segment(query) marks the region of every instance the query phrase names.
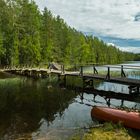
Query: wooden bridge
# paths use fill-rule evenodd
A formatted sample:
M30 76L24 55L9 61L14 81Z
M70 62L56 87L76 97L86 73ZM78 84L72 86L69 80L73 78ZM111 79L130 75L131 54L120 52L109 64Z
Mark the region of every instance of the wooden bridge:
M126 85L128 85L130 95L132 93L136 93L140 94L140 78L136 79L137 78L131 78L127 76L127 70L128 72L131 70L136 71L140 76L140 66L126 65L110 65L98 66L94 65L86 66L80 66L78 71L71 71L65 70L63 65L62 64L61 69L57 70L52 69L34 68L6 68L1 70L1 71L10 73L18 75L21 75L29 77L38 78L46 78L50 75L53 74L58 75L58 78L62 80L63 80L64 83L66 83L67 76L79 77L82 78L83 82L84 88L87 86L91 86L94 87L94 79L101 80L107 82L116 83ZM86 70L87 67L90 67L91 70L89 71ZM114 72L114 71L116 71L115 75ZM63 76L63 78L60 77Z

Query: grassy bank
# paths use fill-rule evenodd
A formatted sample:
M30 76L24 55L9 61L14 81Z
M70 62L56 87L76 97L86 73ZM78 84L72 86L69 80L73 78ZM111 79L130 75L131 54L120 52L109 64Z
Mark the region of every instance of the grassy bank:
M84 134L82 137L78 135L73 137L71 140L139 140L140 138L139 136L130 130L129 131L123 127L119 124L116 125L111 123L105 123L102 127L94 128L90 129L90 131Z

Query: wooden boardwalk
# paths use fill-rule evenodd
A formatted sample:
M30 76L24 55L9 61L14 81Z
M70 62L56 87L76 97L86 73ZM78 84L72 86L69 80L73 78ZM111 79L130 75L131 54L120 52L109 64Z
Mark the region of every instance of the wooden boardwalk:
M130 94L133 90L136 90L139 94L140 92L140 79L131 78L127 78L124 70L127 69L132 69L136 70L140 72L140 66L128 66L130 65L124 66L120 65L116 66L103 66L101 67L107 68L106 73L105 75L99 74L98 70L97 69L98 67L94 65L93 66L93 72L89 73L84 72L83 67L82 65L79 70L80 71L65 71L64 69L60 70L47 69L39 68L19 68L7 69L3 69L0 71L7 72L14 74L23 75L25 76L39 78L39 77L44 78L48 77L48 75L54 74L59 76L59 77L63 76L65 80L67 76L77 77L81 77L83 80L83 82L92 81L94 81L94 79L101 80L107 82L116 83L126 85L128 85L130 90ZM120 76L114 77L115 76L111 76L111 68L119 69L120 71Z
M78 76L82 77L86 79L93 79L102 80L108 82L117 83L129 85L136 86L140 86L140 79L135 79L124 77L125 76L116 77L105 75L101 75L96 73L94 74L90 74L82 73L82 74L78 71L63 71L63 72L60 70L52 70L40 68L41 69L34 68L30 69L32 68L25 68L23 69L16 68L12 69L1 69L0 71L7 72L15 74L19 74L28 76L32 76L32 74L37 74L37 76L38 76L44 73L44 75L53 74L67 76L71 76L78 77ZM129 68L130 70L130 65Z

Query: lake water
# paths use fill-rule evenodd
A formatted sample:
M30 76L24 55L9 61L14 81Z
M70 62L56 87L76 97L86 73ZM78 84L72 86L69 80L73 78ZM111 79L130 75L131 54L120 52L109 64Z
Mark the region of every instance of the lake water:
M37 80L29 78L23 77L14 76L4 73L0 73L0 140L14 140L18 139L37 140L37 139L44 140L54 139L58 140L62 140L71 137L76 134L82 134L86 130L84 129L99 123L96 121L92 121L90 114L93 105L107 106L105 98L97 95L93 101L93 94L82 93L73 90L69 90L65 88L60 88L56 76L45 79L39 79ZM128 86L117 84L113 84L105 82L97 82L96 87L98 89L102 89L107 91L111 91L120 92L128 94ZM138 70L134 71L127 70L127 77L133 78L140 79L140 75ZM140 103L136 102L124 101L124 106L132 108L133 107L140 109ZM110 106L114 107L121 106L121 100L111 99L110 102ZM130 65L140 65L140 61L136 63L128 64Z

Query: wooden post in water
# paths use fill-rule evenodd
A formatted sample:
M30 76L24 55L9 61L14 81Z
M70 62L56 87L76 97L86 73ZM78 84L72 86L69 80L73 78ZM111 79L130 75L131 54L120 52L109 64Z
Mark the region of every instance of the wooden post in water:
M140 94L140 87L137 87L137 93Z
M95 102L95 97L98 95L96 94L95 93L93 99Z
M110 101L110 97L107 101L106 99L106 102L108 106L109 108L111 104Z
M64 75L64 81L63 79L64 83L64 87L66 87L67 83L66 85L66 75Z
M83 103L84 95L83 91L80 95L81 103Z
M121 102L121 106L122 108L124 104L124 100L122 98Z
M83 88L83 90L86 86L86 82L85 81L86 79L82 76Z

